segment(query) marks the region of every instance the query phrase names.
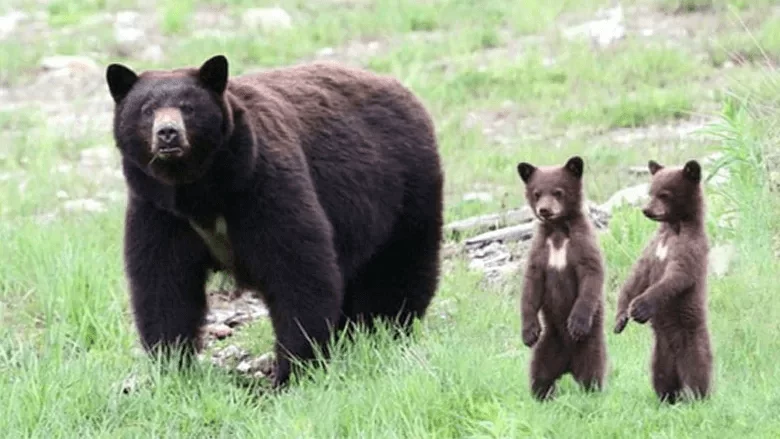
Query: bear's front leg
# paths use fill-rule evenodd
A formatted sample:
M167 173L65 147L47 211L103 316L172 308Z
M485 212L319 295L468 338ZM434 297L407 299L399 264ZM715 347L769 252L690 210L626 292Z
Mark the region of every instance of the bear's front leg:
M144 200L131 196L126 215L124 246L125 269L128 280L135 323L145 350L150 353L168 356L177 352L183 354L181 358L183 364L189 362L200 348L200 330L207 307L205 287L209 257L208 250L200 238L187 222L157 208Z
M312 190L300 190L300 181L279 185L269 183L263 187L263 194L269 193L274 195L249 197L237 205L254 207L250 209L234 210L227 219L230 239L236 250L239 272L263 293L276 337L276 364L273 387L285 386L292 372L292 361L299 360L312 360L315 355L314 346L321 348L323 356L327 356L327 344L340 318L343 298L343 281L334 246L332 229Z

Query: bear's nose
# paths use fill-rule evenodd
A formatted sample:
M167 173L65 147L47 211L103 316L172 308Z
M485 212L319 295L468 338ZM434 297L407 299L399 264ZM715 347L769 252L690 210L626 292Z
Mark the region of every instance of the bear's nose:
M162 127L156 132L156 136L157 136L159 140L166 144L170 144L174 142L178 137L178 130L173 127Z
M552 211L548 208L543 207L538 210L539 215L544 218L548 218L552 215Z

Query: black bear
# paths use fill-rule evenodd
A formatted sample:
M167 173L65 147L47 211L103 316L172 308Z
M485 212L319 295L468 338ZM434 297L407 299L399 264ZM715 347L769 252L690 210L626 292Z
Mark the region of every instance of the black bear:
M630 318L642 324L650 320L655 337L652 365L652 382L658 398L673 404L688 391L695 398L703 398L709 395L713 360L707 321L707 266L709 246L704 223L705 205L701 187L701 167L697 161L689 160L682 168L667 168L652 160L647 163L652 176L649 201L642 213L649 219L660 223L655 236L650 240L619 293L615 333L622 333Z
M412 321L423 317L437 289L443 216L443 176L433 122L421 102L395 79L330 63L300 65L228 78L228 60L217 54L198 67L136 73L124 65L110 64L106 71L107 84L115 104L113 133L129 192L124 237L124 259L136 325L145 350L156 353L184 352L183 361L201 349L200 330L207 307L205 284L210 270L229 270L241 286L259 292L268 308L276 339L275 387L285 386L294 370L292 359L313 360L318 345L326 355L329 338L353 321L370 327L380 318L406 331Z
M594 229L583 210L582 199L584 162L579 156L569 158L564 166L537 167L525 162L518 163L517 170L525 186L525 198L539 222L533 239L524 275L521 303L522 339L525 345L534 348L530 369L530 384L533 396L540 400L546 400L554 395L556 381L566 373L571 373L576 381L587 391L602 390L607 356L603 323L603 300L604 262ZM544 329L539 323L539 311L543 317Z

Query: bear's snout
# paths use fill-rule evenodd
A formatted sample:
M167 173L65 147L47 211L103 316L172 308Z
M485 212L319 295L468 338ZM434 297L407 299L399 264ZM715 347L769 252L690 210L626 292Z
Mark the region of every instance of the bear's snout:
M180 110L176 108L162 108L155 111L152 132L152 153L156 156L162 158L181 157L188 148L188 144L185 126Z

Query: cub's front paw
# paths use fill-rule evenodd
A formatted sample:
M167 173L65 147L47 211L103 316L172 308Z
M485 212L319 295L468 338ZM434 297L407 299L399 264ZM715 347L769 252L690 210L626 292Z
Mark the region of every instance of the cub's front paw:
M592 317L582 312L578 313L571 313L567 323L569 333L574 340L578 340L582 338L590 332L592 324Z
M641 324L645 323L652 318L655 312L655 306L652 302L641 296L633 300L630 306L630 314L632 319Z
M621 333L627 325L629 318L626 312L620 312L616 318L616 322L614 328L614 333L617 334Z
M522 331L522 339L524 344L528 347L533 347L538 340L541 332L541 328L538 321L535 320L527 324L524 324Z

